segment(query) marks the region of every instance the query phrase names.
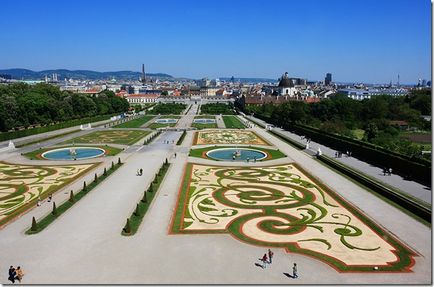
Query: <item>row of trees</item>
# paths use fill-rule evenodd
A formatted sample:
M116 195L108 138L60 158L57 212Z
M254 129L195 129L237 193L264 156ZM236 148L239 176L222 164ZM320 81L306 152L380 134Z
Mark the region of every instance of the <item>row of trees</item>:
M304 124L318 128L323 131L357 138L362 132L364 140L382 146L391 150L412 156L420 153L421 147L401 138L401 131L394 121L406 121L410 126L418 130L427 132L431 130L431 121L424 120L420 115L431 115L431 96L429 91L415 91L406 96L398 97L383 95L360 101L354 100L344 95L338 95L320 102L308 104L304 102L295 101L279 105L267 104L260 106L245 106L245 112L258 114L279 126L294 124Z
M177 103L160 103L153 107L152 110L149 111L149 114L180 114L186 109L186 105L185 104Z
M0 85L0 131L3 132L13 129L35 125L45 125L57 122L61 122L86 117L126 112L129 107L128 102L124 99L115 96L113 92L107 90L102 92L95 96L77 94L67 91L61 91L58 87L42 83L35 85L29 85L22 83L8 85Z
M221 103L208 103L210 104L205 104L200 107L201 114L220 115L218 114L230 115L234 114L234 107L232 103L227 104Z

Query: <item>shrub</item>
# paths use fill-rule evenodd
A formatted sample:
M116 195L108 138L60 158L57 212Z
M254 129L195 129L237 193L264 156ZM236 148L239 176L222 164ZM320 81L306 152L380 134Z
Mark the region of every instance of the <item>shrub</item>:
M38 228L37 223L35 217L33 217L32 220L31 231L37 231Z
M75 200L73 190L71 190L70 193L69 202L74 203Z
M55 217L57 214L57 210L55 202L53 202L53 208L52 213Z
M130 221L128 218L125 226L123 229L124 232L128 234L132 232L131 231Z

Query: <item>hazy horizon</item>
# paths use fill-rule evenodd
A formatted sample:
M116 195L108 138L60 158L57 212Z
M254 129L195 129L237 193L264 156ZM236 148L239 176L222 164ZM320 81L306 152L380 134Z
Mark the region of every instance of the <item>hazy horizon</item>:
M396 0L372 1L311 0L301 3L297 1L251 1L247 2L222 0L218 2L168 1L163 2L129 1L80 1L68 2L19 0L2 3L2 9L0 42L8 44L0 46L0 69L21 68L37 71L55 69L106 71L140 71L142 62L146 64L146 71L150 73L166 73L175 76L195 79L204 77L213 78L221 77L262 78L276 79L286 72L292 77L298 77L316 81L323 80L326 73L332 73L334 82L396 83L399 73L401 83L415 83L419 78L431 80L431 5L429 1Z

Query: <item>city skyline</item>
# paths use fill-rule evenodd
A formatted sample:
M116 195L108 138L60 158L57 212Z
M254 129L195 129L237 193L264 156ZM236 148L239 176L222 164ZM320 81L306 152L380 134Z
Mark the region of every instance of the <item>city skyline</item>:
M8 44L0 46L0 69L23 68L37 71L51 69L110 71L130 70L139 72L141 63L145 63L147 72L156 73L166 73L176 77L197 78L238 77L275 79L287 71L291 76L323 81L326 73L333 73L333 79L340 82L395 83L399 74L401 83L416 83L419 78L431 80L431 3L427 1L380 1L347 2L336 1L311 1L304 3L289 1L262 2L258 1L209 3L179 2L150 3L141 1L118 2L114 1L73 2L73 6L69 3L17 1L3 3L4 15L0 21L4 28L0 36L0 41Z

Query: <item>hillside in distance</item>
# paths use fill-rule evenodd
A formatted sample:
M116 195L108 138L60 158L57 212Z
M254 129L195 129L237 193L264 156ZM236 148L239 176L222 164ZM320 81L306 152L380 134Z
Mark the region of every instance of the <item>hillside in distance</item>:
M141 74L140 72L126 71L102 72L93 71L89 70L75 70L59 69L38 71L34 71L26 69L18 69L6 69L0 70L0 74L6 74L11 75L12 79L37 80L43 80L46 76L51 77L55 73L57 74L58 80L70 79L85 80L83 79L94 80L108 80L113 78L117 79L128 80L138 80ZM173 78L172 76L167 74L161 73L146 73L146 76L155 78L164 79L169 79Z

